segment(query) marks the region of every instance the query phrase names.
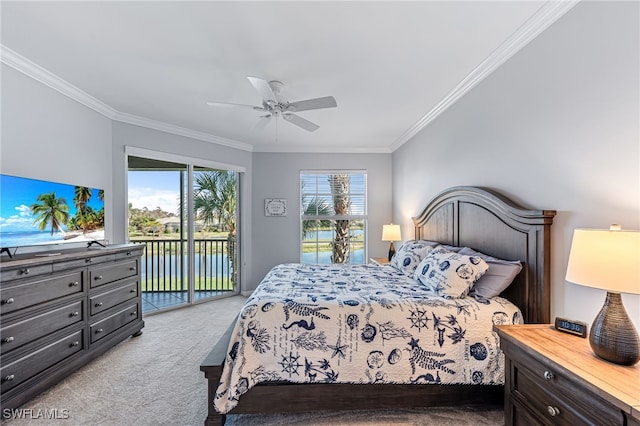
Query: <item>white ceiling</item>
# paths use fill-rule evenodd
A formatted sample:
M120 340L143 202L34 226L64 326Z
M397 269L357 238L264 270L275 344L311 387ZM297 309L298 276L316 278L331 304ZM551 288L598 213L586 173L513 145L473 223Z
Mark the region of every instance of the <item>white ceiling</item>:
M290 2L206 1L64 2L2 1L1 21L2 60L116 120L143 125L253 151L344 152L391 152L569 9L572 2L516 1L414 1ZM251 109L210 107L205 101L214 101L261 105L260 96L245 77L251 76L284 82L283 95L290 101L333 95L337 101L337 108L300 112L300 116L321 126L313 134L279 119L276 126L273 120L262 130L255 129L260 113Z

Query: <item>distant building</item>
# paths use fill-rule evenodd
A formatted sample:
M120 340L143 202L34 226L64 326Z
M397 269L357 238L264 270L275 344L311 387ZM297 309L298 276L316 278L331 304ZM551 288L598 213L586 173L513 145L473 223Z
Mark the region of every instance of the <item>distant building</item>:
M179 232L181 225L179 217L168 217L164 218L160 218L156 220L164 226L164 232L169 232L174 233ZM194 223L194 228L195 232L200 232L204 225L201 220L196 220Z

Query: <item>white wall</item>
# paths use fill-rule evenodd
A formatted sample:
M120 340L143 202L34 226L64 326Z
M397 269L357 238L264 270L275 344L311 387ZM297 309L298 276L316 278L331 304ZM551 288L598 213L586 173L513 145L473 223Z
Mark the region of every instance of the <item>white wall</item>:
M106 238L113 243L126 242L126 191L125 146L127 145L245 167L242 204L251 212L251 184L252 154L248 152L131 125L115 122L2 63L2 119L0 149L0 172L7 174L105 189L105 204ZM243 252L243 273L248 278L251 274L251 219L249 215L241 217Z
M2 63L1 76L2 94L1 98L0 171L5 174L97 188L105 190L105 223L107 232L112 231L112 208L113 202L112 179L111 120ZM106 239L112 239L112 235L107 235Z
M494 188L529 207L558 210L552 229L552 317L559 315L591 323L604 301L604 291L579 286L564 281L573 228L607 228L612 223L619 223L626 229L640 229L639 54L639 2L581 2L562 18L393 154L394 221L403 224L404 235L411 235L411 216L418 214L430 198L445 188L455 185L474 185ZM640 328L640 296L623 295L623 301L636 326Z
M253 195L252 224L253 276L246 283L250 288L254 288L272 267L281 263L300 261L300 208L299 204L300 190L299 176L300 170L366 170L368 191L368 237L369 257L385 257L388 250L388 244L381 241L382 224L391 222L392 209L391 200L391 154L305 154L253 153ZM283 198L287 200L287 217L264 217L264 198Z

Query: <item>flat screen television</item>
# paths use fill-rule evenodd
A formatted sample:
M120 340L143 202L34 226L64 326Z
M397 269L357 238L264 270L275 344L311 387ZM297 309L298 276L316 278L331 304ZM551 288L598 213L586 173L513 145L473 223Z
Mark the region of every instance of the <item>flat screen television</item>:
M104 194L103 190L81 186L0 174L0 249L12 249L8 252L13 255L17 249L30 247L45 249L50 245L81 243L85 244L92 241L103 242L105 238L104 223ZM29 252L35 250L23 250Z

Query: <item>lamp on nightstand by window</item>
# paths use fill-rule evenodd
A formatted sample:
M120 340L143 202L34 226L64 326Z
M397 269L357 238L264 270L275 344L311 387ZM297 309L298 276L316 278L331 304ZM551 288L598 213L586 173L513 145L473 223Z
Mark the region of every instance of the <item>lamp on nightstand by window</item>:
M583 229L575 229L567 269L566 280L581 285L606 290L607 294L604 305L594 320L589 337L591 347L597 356L613 363L625 365L633 365L640 360L640 338L622 303L621 293L640 294L640 231L622 231L618 225L612 225L611 230Z
M382 237L382 241L390 241L390 246L388 255L389 262L395 253L395 248L393 242L401 240L401 234L400 225L394 224L390 224L386 225L383 225Z

